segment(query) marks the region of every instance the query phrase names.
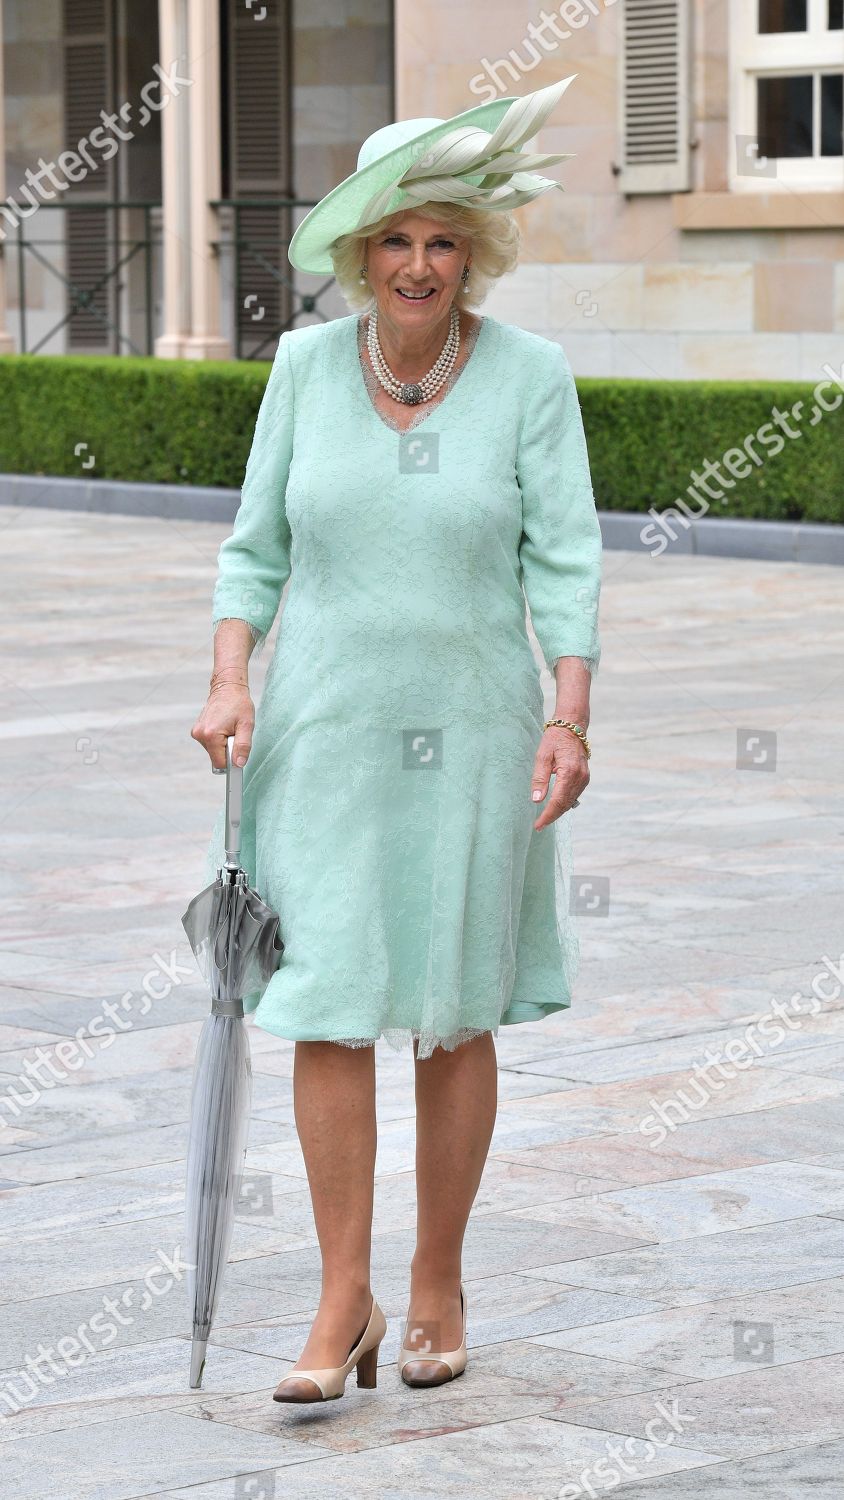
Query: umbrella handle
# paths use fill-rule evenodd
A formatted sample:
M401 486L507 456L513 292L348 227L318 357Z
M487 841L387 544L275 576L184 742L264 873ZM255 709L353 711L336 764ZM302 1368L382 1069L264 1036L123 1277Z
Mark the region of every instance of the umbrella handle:
M226 736L226 801L225 842L226 864L239 865L241 841L241 827L243 796L243 768L235 765L232 758L232 747L235 736ZM212 767L212 772L219 775L224 774L223 769Z

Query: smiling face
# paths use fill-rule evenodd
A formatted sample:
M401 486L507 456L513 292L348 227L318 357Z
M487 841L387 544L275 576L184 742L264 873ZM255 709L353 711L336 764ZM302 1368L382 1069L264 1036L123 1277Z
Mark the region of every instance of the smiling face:
M463 268L470 260L470 239L454 235L442 222L410 211L396 219L384 229L368 239L366 248L367 278L375 298L379 317L393 326L400 337L402 331L419 333L438 324L447 313L460 287Z

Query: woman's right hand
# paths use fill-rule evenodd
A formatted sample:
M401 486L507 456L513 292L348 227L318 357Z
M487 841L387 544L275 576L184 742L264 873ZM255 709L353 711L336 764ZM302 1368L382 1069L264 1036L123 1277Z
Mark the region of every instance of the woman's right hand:
M226 741L229 736L234 736L232 758L235 765L244 765L250 752L256 712L247 684L224 682L212 683L207 701L191 731L191 737L204 746L214 768L221 771L226 769Z

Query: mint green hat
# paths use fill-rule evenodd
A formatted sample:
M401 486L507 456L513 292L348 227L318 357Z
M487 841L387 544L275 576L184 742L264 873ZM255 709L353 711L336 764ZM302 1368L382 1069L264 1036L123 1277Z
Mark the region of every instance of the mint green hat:
M535 169L572 158L572 153L527 153L518 148L540 128L576 74L522 97L494 99L446 120L425 118L394 122L375 131L361 145L356 170L319 201L298 226L288 246L288 259L298 271L316 274L333 273L330 247L340 235L366 229L387 215L427 202L450 202L493 210L508 210L529 201L550 188L562 189L562 184L537 174Z

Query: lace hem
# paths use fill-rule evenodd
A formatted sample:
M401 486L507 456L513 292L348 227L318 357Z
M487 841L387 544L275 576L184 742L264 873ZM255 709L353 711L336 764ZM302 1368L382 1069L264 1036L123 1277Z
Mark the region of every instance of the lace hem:
M579 656L576 658L580 660L589 673L591 678L595 678L598 673L599 667L600 655L587 657ZM547 664L549 670L553 675L557 661L562 658L559 656L550 660Z
M257 658L265 646L267 635L263 633L250 621L237 616L224 616L212 621L212 635L215 636L219 627L224 621L235 618L240 619L247 624L253 639L253 648L250 654L250 660Z
M386 1028L382 1034L383 1038L393 1050L399 1052L411 1046L414 1039L419 1041L417 1056L420 1060L430 1057L434 1049L439 1046L448 1051L453 1051L465 1042L489 1033L497 1036L498 1028L472 1028L464 1027L457 1030L445 1038L413 1028ZM376 1038L331 1038L335 1044L351 1048L371 1047L375 1045Z

